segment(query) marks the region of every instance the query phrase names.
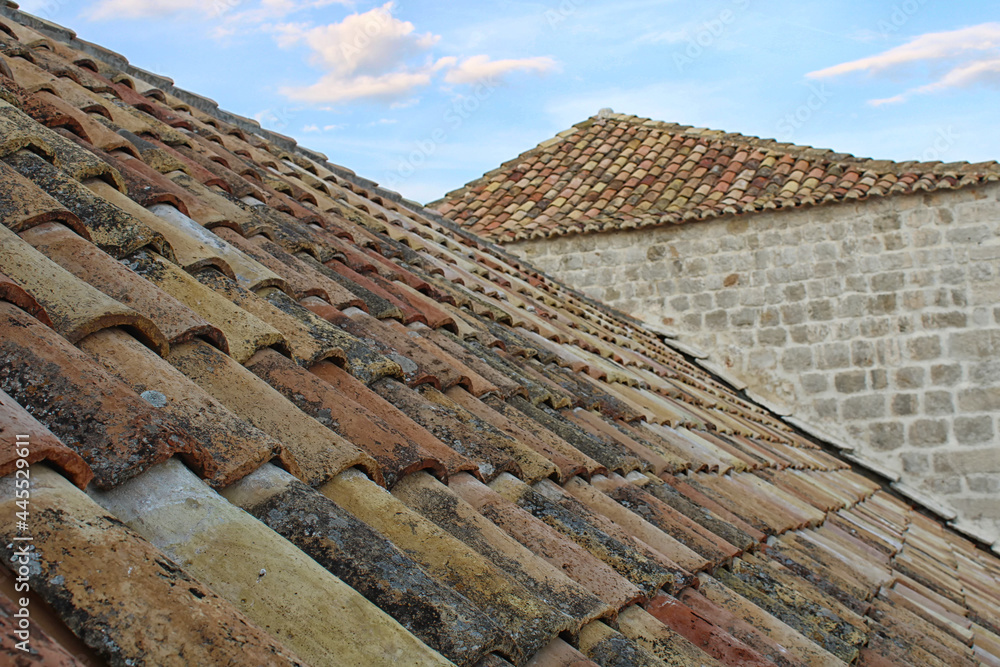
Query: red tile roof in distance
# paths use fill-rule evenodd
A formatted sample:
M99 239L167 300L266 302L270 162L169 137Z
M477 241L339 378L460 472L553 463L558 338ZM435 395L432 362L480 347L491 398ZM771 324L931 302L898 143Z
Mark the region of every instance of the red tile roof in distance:
M10 2L0 7L0 507L0 664L615 666L1000 664L1000 562L993 553L906 500L873 475L782 421L623 315L584 298L476 237L309 151L60 28L19 13ZM11 559L30 536L30 654L17 649L20 597ZM14 476L27 463L32 484L29 509L19 508Z
M428 206L472 232L497 243L573 234L610 231L703 220L720 216L969 186L1000 179L1000 163L897 162L854 157L844 153L624 115L602 112L528 151Z

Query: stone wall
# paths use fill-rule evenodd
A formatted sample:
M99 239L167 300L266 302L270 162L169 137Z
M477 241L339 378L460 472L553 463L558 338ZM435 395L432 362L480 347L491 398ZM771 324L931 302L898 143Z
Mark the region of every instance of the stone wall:
M991 536L1000 536L1000 228L1000 183L982 187L806 208L633 231L574 236L512 244L506 247L541 269L588 294L637 317L677 331L678 340L709 352L711 360L770 401L789 406L790 413L857 447L863 456L901 474L904 483L942 501Z

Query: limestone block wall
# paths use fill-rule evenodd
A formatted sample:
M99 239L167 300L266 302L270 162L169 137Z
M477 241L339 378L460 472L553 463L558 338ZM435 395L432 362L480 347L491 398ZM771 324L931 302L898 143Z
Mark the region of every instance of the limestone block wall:
M678 331L678 339L710 353L712 360L761 395L791 407L792 414L854 445L866 456L901 474L904 482L944 502L987 533L1000 538L1000 197L1000 183L982 187L766 213L643 230L563 237L506 246L541 269L592 296L637 317Z

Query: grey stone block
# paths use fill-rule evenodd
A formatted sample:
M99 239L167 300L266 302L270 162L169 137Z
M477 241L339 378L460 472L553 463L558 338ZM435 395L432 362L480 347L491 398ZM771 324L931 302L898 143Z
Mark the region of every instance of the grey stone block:
M1000 476L987 474L974 474L967 477L967 483L970 491L975 493L992 494L1000 493Z
M990 330L983 330L959 332L951 334L948 339L950 354L956 359L965 360L991 359L1000 356L1000 329L992 329Z
M888 374L886 370L882 369L874 369L869 371L869 384L872 389L879 391L888 388Z
M785 329L778 327L763 329L759 331L757 336L759 344L764 345L768 345L776 347L782 345L786 342L788 335Z
M918 447L927 447L941 445L948 441L948 422L945 420L940 420L920 419L910 424L908 431L908 441L910 445Z
M924 397L924 413L928 415L946 415L954 413L954 401L951 393L946 391L935 390L925 392Z
M856 340L851 342L851 350L852 362L855 366L862 367L868 367L873 365L875 357L875 350L874 346L870 341L862 340Z
M787 300L792 302L805 300L806 296L806 289L804 284L800 283L797 283L786 286L785 290L785 295Z
M740 308L732 313L730 316L730 322L733 327L744 327L756 325L757 316L759 309L753 308Z
M893 415L900 416L911 416L917 414L919 407L919 397L915 394L898 394L892 397L891 408Z
M834 379L835 389L842 394L851 394L863 391L867 388L867 373L864 371L850 371L837 374Z
M977 244L988 240L995 234L988 225L983 224L981 225L964 226L950 229L946 232L946 239L949 243L958 244Z
M811 373L800 376L799 380L802 387L808 394L815 394L827 391L829 384L829 379L827 375L822 373Z
M944 475L935 475L924 478L921 482L921 486L932 493L939 496L944 495L952 495L962 492L962 478L949 474Z
M945 313L923 313L921 316L921 323L925 329L962 328L967 326L967 316L964 312L953 311Z
M881 294L874 296L868 298L868 310L871 314L878 315L891 314L897 309L898 301L896 294Z
M935 471L941 473L965 474L1000 473L1000 448L990 448L949 452L938 452L933 455L934 467Z
M761 309L759 317L759 325L762 327L772 327L778 325L780 322L780 311L776 308L772 306L767 306Z
M883 422L870 425L869 443L874 450L881 452L893 451L901 447L904 443L905 439L903 425L897 422Z
M895 373L894 380L897 387L901 389L918 389L924 386L926 372L924 368L919 366L911 366L898 369Z
M938 364L931 367L931 381L934 385L945 386L952 386L962 379L962 368L960 364Z
M823 299L813 301L808 304L809 319L816 321L827 321L833 319L833 306L831 301Z
M903 471L915 475L923 475L930 471L930 457L927 453L907 452L900 455L900 459L903 467Z
M960 444L984 444L992 442L995 436L993 416L985 415L979 416L962 416L955 418L953 426L956 438Z
M728 324L728 318L725 310L718 310L706 313L704 321L706 329L717 331L725 330Z
M852 420L862 420L877 419L885 416L885 399L882 395L873 394L861 396L853 396L843 401L843 412L845 419Z
M978 385L985 386L989 385L1000 384L1000 358L982 362L974 363L968 365L967 374L971 383Z
M993 387L991 388L982 388L964 389L959 392L958 404L960 409L965 412L1000 412L1000 387Z
M893 272L889 273L885 273L872 276L871 281L871 286L874 291L879 292L895 292L903 288L904 282L904 274L901 272Z
M923 361L935 359L940 357L942 351L940 338L936 336L924 336L912 339L907 342L907 351L910 358L917 361Z
M845 368L850 365L850 353L849 346L845 343L837 342L839 343L831 343L823 346L817 360L817 366L821 369L832 369Z

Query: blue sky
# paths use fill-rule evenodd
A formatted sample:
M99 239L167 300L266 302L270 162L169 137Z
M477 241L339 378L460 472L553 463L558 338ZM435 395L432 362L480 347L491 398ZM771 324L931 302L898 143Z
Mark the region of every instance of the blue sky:
M738 0L692 2L636 0L572 0L467 2L324 0L20 0L22 9L74 29L83 38L122 53L135 65L173 78L179 86L217 100L224 109L250 117L419 202L431 201L608 106L618 112L812 145L879 159L1000 160L1000 5L997 1L896 0L823 2Z

